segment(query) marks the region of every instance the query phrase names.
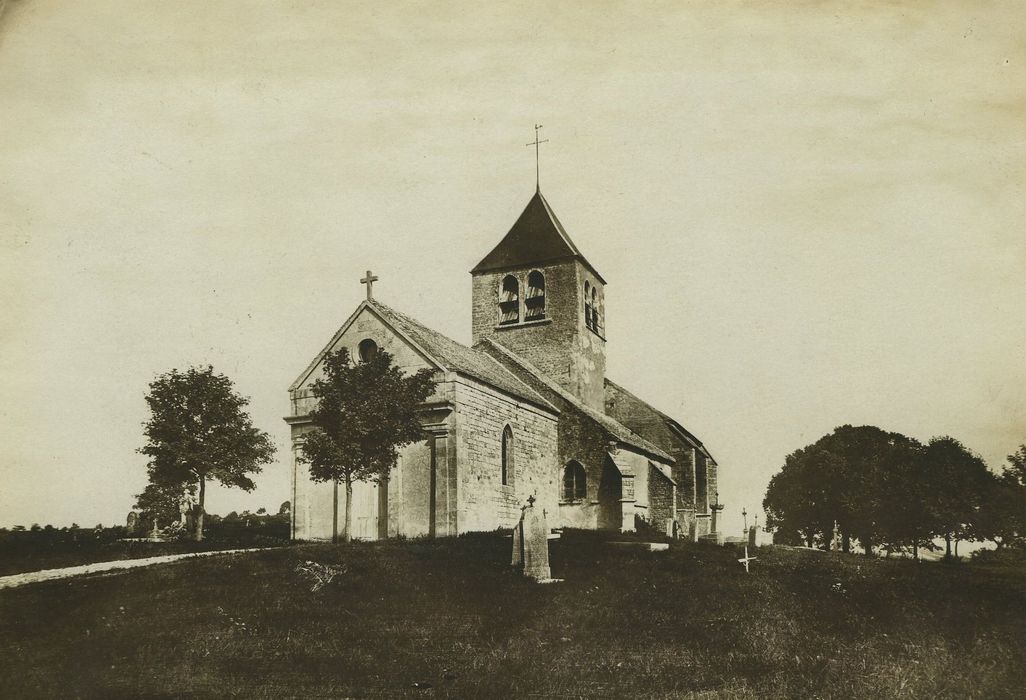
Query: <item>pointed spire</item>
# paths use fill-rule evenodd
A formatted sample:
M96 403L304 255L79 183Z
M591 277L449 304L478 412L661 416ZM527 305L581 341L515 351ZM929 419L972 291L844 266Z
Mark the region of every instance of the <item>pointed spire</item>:
M473 268L472 274L494 270L529 266L569 259L578 259L594 273L604 283L601 277L584 257L568 235L542 194L539 187L509 231L496 247Z

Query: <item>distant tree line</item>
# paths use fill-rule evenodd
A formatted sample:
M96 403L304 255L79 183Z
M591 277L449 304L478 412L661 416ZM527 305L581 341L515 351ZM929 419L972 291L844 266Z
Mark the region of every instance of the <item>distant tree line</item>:
M828 548L836 541L847 552L855 541L870 555L876 547L891 551L909 551L918 558L920 548L934 548L934 541L943 538L947 557L960 540L993 541L999 547L1024 544L1026 540L1026 444L1020 447L1000 473L991 472L982 459L953 437L935 437L925 444L906 436L875 427L846 425L787 456L781 470L771 479L763 505L776 542Z

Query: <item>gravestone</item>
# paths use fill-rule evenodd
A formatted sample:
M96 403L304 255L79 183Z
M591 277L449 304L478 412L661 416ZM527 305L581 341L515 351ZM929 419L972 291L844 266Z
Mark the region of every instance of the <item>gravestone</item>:
M136 534L136 530L139 524L139 516L134 510L128 513L126 520L126 533L130 536Z
M551 579L548 554L548 529L543 511L534 507L535 498L531 495L528 499L528 504L522 508L522 515L513 532L513 544L512 565L522 569L524 575L535 580L546 581Z
M746 544L745 549L745 556L736 560L744 566L746 573L750 573L750 567L749 569L750 562L756 560L758 557L753 557L749 555L748 547Z
M748 546L754 548L758 546L757 531L757 526L753 526L749 529L748 536Z

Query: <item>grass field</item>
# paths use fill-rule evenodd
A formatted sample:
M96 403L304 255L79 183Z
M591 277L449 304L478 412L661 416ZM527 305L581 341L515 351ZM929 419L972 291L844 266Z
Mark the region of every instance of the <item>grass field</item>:
M0 576L100 562L227 549L288 545L288 526L286 521L280 525L251 527L227 527L220 525L210 529L207 539L199 543L188 539L161 542L124 540L123 528L111 528L98 532L86 529L37 531L0 531Z
M508 565L509 541L492 534L454 540L298 546L232 557L194 560L107 577L58 581L0 592L0 695L7 697L313 697L380 696L518 697L889 698L1026 698L1026 569L1019 563L941 565L774 548L761 548L751 574L745 575L731 549L681 544L662 554L615 551L596 537L570 536L552 543L552 572L566 582L541 586L511 574ZM347 572L315 593L295 568L307 560L344 566Z

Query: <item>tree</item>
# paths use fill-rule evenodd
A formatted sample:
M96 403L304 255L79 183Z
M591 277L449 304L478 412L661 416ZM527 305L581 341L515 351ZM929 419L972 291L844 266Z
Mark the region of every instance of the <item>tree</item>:
M1026 444L1019 446L1018 450L1007 458L1008 463L1003 472L1008 479L1026 488Z
M919 443L899 433L885 431L875 426L859 426L843 425L821 441L842 459L843 466L836 487L837 518L844 538L857 537L867 555L872 555L874 546L890 539L898 528L900 518L908 524L911 513L904 512L901 489L908 485L907 474Z
M783 469L771 481L764 503L770 527L780 529L785 538L797 532L811 547L817 536L828 548L836 529L840 532L843 550L848 551L851 537L857 537L868 555L872 553L874 545L897 536L904 540L919 541L911 533L921 526L920 519L911 506L919 503L918 496L911 502L900 500L912 482L911 470L919 443L900 434L887 432L873 426L844 425L810 445L788 456Z
M993 478L982 458L974 454L959 441L950 437L939 437L932 439L922 452L923 478L929 485L929 511L933 526L930 534L945 538L945 558L951 558L951 541L971 537L972 523L985 503Z
M196 484L198 496L195 538L202 541L206 483L213 478L226 487L238 487L250 492L256 486L249 475L261 471L261 465L271 462L275 451L270 436L254 427L245 407L249 400L237 394L231 381L208 366L204 368L190 368L184 372L173 369L152 382L146 399L152 416L143 428L148 443L138 451L150 458L148 468L151 482L165 487L187 484Z
M426 368L407 376L393 364L388 352L379 352L367 361L353 364L346 348L324 355L323 376L313 383L311 390L318 403L311 413L312 430L305 435L301 445L300 459L309 465L310 477L316 481L332 481L334 485L333 514L333 542L338 540L338 484L344 482L346 499L343 535L347 542L351 537L352 501L352 485L354 481L385 480L396 462L399 449L425 437L418 415L418 408L434 390L434 370Z
M1008 457L1008 463L999 476L992 476L985 499L985 504L980 510L974 523L974 538L992 540L999 548L1026 542L1026 445L1021 445L1017 451Z
M144 489L142 493L137 495L136 507L140 509L148 520L153 523L161 523L167 526L180 519L181 511L181 506L184 500L195 495L195 484L175 483L158 483L151 481Z
M782 540L793 540L796 536L810 548L814 545L817 535L821 537L823 545L828 549L833 535L836 512L836 504L834 500L834 487L842 466L836 456L817 443L786 456L784 468L771 479L763 504L767 517L767 526L780 531Z

